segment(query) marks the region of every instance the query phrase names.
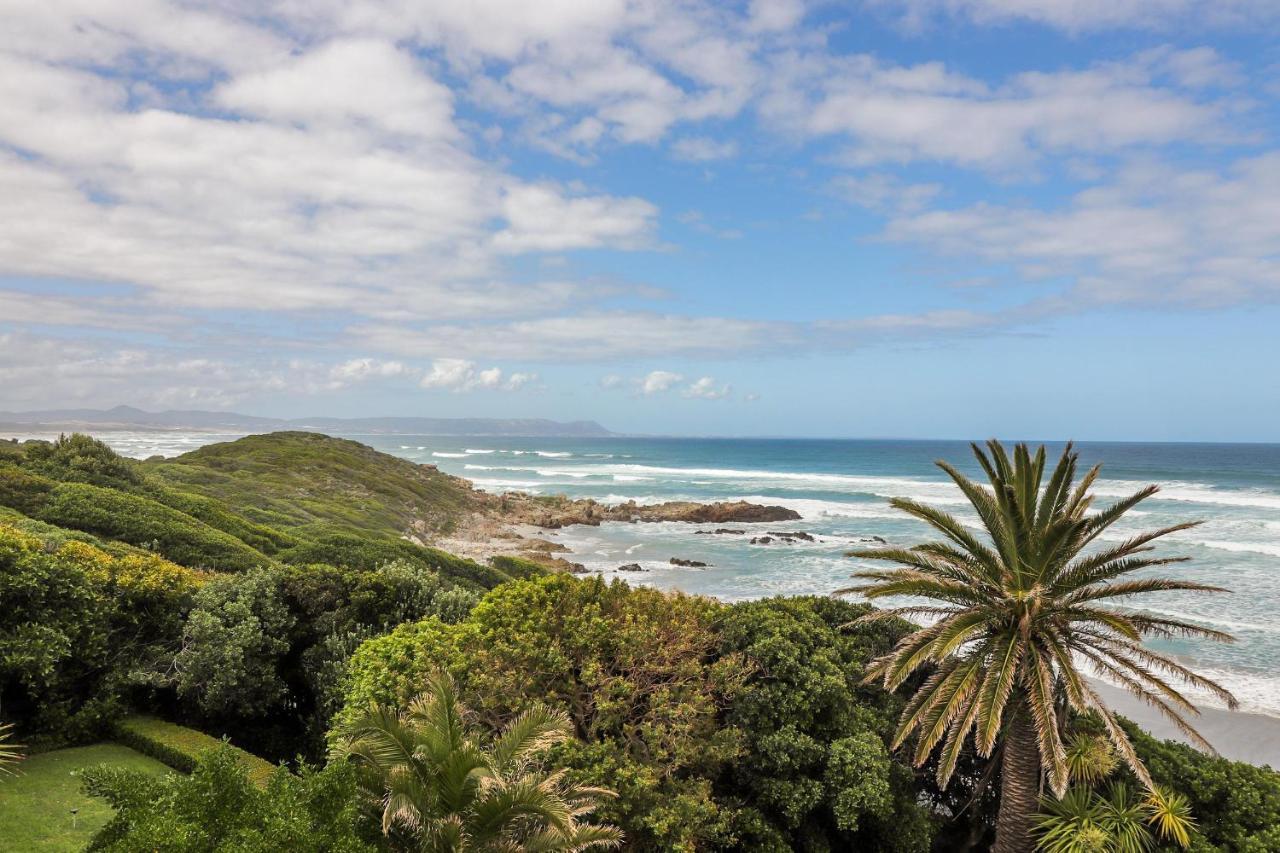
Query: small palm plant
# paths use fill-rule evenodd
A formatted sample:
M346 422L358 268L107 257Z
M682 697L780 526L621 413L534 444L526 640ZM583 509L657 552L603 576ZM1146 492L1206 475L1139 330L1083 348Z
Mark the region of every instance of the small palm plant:
M1153 540L1195 525L1190 522L1135 535L1117 544L1097 546L1098 538L1130 509L1159 490L1153 485L1094 513L1090 490L1100 470L1094 466L1076 484L1077 455L1069 444L1045 483L1045 450L1018 445L1011 460L1002 445L994 440L973 449L990 487L975 483L946 462L938 462L976 512L985 536L980 537L949 513L908 499L892 499L891 505L933 526L945 539L908 548L881 548L851 552L849 556L893 562L898 567L855 574L868 583L841 592L859 592L871 599L912 595L932 602L880 611L865 618L925 616L935 621L901 639L892 651L869 666L867 677L893 691L921 669L928 675L905 707L894 741L895 748L915 734L914 762L921 765L941 746L937 780L945 787L970 734L980 756L989 757L1000 747L1001 785L995 852L1030 851L1033 821L1043 779L1060 798L1069 784L1068 756L1060 732L1069 712L1095 712L1118 755L1149 791L1155 786L1117 721L1085 677L1080 665L1090 666L1165 713L1194 743L1212 749L1185 719L1199 712L1171 682L1174 678L1211 692L1234 708L1237 702L1228 691L1169 657L1144 647L1144 637L1185 636L1230 642L1231 636L1189 622L1106 607L1114 599L1173 590L1217 592L1219 588L1183 580L1130 576L1137 571L1181 562L1186 558L1150 556Z
M1059 799L1046 799L1043 813L1035 817L1035 830L1038 840L1036 849L1042 853L1144 853L1155 848L1157 839L1184 849L1190 846L1195 824L1185 797L1158 787L1138 798L1124 782L1114 782L1101 791L1084 784L1074 785Z
M582 851L620 846L622 834L617 828L584 820L610 791L570 783L564 770L546 770L543 759L550 748L571 738L571 724L565 714L538 706L519 716L487 747L468 728L452 679L442 674L431 678L427 689L401 713L386 707L375 707L349 729L339 754L356 763L362 787L380 814L382 831L394 849L441 853L526 851Z
M0 774L14 774L16 765L24 758L23 746L12 742L13 724L0 724Z

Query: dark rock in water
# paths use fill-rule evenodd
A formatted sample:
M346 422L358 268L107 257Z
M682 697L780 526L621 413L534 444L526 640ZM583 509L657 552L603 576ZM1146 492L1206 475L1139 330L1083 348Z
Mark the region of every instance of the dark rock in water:
M770 544L775 540L769 536L761 536L759 537L754 537L750 540L750 544L754 545L759 544Z
M581 563L569 563L569 571L574 574L583 574L588 573L588 569Z
M629 563L618 567L617 571L632 572L643 572L648 570L645 569L637 563Z
M709 564L700 561L677 558L673 557L668 561L672 565L686 567L701 568L708 567Z
M864 542L871 542L879 544L888 544L886 539L879 536L873 536L866 537L861 537L859 541Z
M746 533L746 531L741 529L719 528L714 530L701 530L695 531L695 534L702 535L711 535L732 534L741 535Z
M768 535L783 539L792 540L798 539L803 541L812 542L816 541L812 535L804 531L782 532L769 531Z

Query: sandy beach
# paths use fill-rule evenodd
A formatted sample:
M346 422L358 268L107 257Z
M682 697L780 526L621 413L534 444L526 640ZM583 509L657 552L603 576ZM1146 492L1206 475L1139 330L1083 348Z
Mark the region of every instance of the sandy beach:
M1191 721L1199 732L1226 758L1280 769L1280 718L1261 714L1229 711L1223 709L1201 706L1201 717ZM1156 737L1186 742L1186 738L1157 710L1142 703L1124 690L1099 681L1092 681L1095 687L1112 708L1135 722Z

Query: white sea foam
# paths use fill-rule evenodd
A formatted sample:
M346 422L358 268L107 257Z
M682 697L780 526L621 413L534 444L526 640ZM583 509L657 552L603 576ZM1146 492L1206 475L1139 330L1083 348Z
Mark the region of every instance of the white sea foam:
M433 451L431 455L434 457L443 458L467 458L470 454L464 452L460 453L437 451Z
M574 455L570 452L555 452L538 450L533 452L540 457L555 458L560 458L571 457Z
M1172 481L1161 484L1160 489L1149 501L1167 501L1213 505L1260 508L1280 510L1280 494L1270 491L1258 489L1222 489L1209 484L1194 482ZM1120 480L1102 480L1095 484L1093 491L1102 497L1126 497L1146 486L1147 482Z
M468 454L490 454L498 452L492 449L486 449L466 448L465 451Z
M763 504L782 506L800 513L803 519L808 521L830 518L888 519L901 520L907 517L903 513L896 511L884 504L842 502L757 495L745 495L731 499Z
M1280 557L1280 543L1248 542L1213 540L1199 540L1192 543L1194 544L1213 549L1235 552L1248 553L1254 553L1272 556Z
M611 476L615 482L634 482L650 481L654 478L634 475L625 475L615 474Z

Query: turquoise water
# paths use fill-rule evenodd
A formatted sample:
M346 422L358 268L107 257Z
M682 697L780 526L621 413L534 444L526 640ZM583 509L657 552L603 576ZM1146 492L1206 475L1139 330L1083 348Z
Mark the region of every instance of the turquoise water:
M977 524L959 495L932 463L942 457L977 475L967 445L962 442L589 438L576 439L358 435L352 437L382 450L468 478L483 490L558 493L607 501L720 500L740 499L784 505L801 512L802 522L728 526L760 534L768 530L804 530L816 536L813 543L750 545L750 535L697 535L698 526L682 524L616 524L562 530L551 536L571 548L570 558L608 576L732 600L780 594L826 593L845 585L858 563L842 555L875 535L904 546L920 541L928 530L887 507L889 496L907 496L944 506L967 522ZM1096 492L1102 502L1123 496L1150 482L1163 488L1107 534L1114 541L1142 529L1202 518L1203 526L1169 537L1161 550L1194 558L1191 563L1170 570L1183 577L1230 587L1232 595L1170 593L1146 597L1141 607L1231 631L1239 640L1232 646L1183 641L1165 646L1233 689L1248 709L1280 715L1280 517L1280 445L1140 444L1080 444L1082 462L1105 464ZM201 434L115 433L102 436L120 451L133 456L172 455L227 436ZM676 568L667 562L674 556L712 564L706 569ZM646 572L618 574L618 565L638 562Z

